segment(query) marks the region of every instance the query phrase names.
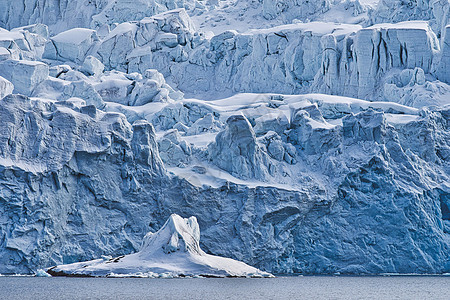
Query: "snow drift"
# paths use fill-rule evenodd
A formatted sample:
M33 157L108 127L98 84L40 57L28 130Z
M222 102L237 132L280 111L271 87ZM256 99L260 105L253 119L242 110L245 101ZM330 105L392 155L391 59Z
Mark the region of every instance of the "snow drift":
M212 277L271 277L272 275L237 261L230 259L207 254L199 247L200 233L199 226L195 217L187 219L182 218L178 215L172 214L160 230L155 233L149 232L144 238L141 249L137 253L109 259L102 259L52 267L46 271L53 276L123 277L184 277L189 276Z

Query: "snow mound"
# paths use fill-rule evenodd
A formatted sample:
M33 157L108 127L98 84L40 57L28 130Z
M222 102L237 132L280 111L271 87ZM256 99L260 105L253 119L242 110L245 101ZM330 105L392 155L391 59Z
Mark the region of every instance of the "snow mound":
M99 277L161 277L165 278L172 277L198 276L205 277L271 277L271 274L261 271L242 262L227 258L206 254L199 246L200 232L196 217L183 218L173 213L159 231L155 233L149 232L144 238L141 249L138 253L113 258L105 257L95 260L52 267L46 271L53 276L76 276Z

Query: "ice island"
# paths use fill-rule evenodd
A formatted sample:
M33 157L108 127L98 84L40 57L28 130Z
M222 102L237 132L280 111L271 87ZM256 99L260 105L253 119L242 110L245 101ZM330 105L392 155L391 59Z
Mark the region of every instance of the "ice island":
M105 258L88 261L56 266L50 268L46 271L53 276L96 277L152 277L156 278L187 277L273 277L273 275L250 266L242 262L227 258L207 254L199 247L200 231L196 217L183 218L173 213L160 230L155 233L150 232L144 237L141 250L133 254L111 258Z

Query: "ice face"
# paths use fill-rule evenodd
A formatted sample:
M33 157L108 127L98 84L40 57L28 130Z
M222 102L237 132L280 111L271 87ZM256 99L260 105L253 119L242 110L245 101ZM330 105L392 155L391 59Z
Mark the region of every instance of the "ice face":
M84 73L88 75L97 75L101 74L104 70L104 65L96 58L92 56L87 56L80 70Z
M0 77L0 99L7 95L12 94L14 88L13 84L9 81L2 77Z
M285 15L285 17L291 20L296 19L300 19L311 18L314 14L318 14L323 13L327 11L331 8L331 1L327 0L323 1L302 1L280 0L263 0L262 3L263 12L263 16L268 19L272 19L277 17L281 14Z
M42 55L44 48L49 36L47 25L37 24L16 28L10 31L0 28L0 61L8 59L17 59L34 60Z
M413 1L408 3L408 5L404 5L404 3L397 1L379 1L378 5L371 15L371 23L395 23L408 20L429 20L433 28L437 33L441 33L448 23L449 13L449 7L450 5L448 1L434 0L426 0L422 1Z
M191 168L207 161L201 146L190 145L191 152L185 152L184 135L168 133L158 141L151 125L143 120L130 125L124 115L104 112L75 99L54 103L14 96L8 96L2 100L3 167L1 185L11 187L3 190L2 199L9 199L1 206L4 223L5 246L2 250L2 272L24 272L37 267L92 259L103 254L126 254L138 250L140 241L150 221L152 228L171 213L196 214L204 228L201 243L210 252L243 260L255 266L276 272L374 273L385 272L443 272L448 270L448 243L446 239L448 195L446 164L449 158L448 113L446 109L419 110L386 102L368 102L354 99L321 95L284 96L277 109L292 111L292 130L278 133L271 131L260 137L256 136L248 119L242 115L231 116L211 144L211 166ZM223 115L233 107L239 111L249 95L226 100L226 111L219 110L222 100L211 103ZM182 169L171 166L180 156L165 146L165 139L189 157ZM183 247L180 239L170 237L166 252ZM196 185L196 178L215 178L219 181ZM230 175L246 177L248 181L242 181ZM252 111L241 110L251 118ZM288 162L287 157L297 158L295 162ZM24 216L11 223L15 215ZM26 126L18 127L16 123L25 122ZM267 251L267 242L272 245L271 251ZM195 141L192 136L186 136L187 140ZM392 249L398 254L389 256ZM350 265L348 261L362 261Z
M205 98L210 97L212 90L217 95L227 96L237 92L268 92L291 93L320 92L376 100L385 99L410 105L432 104L429 96L423 93L421 88L415 88L415 95L407 99L409 91L395 91L394 87L380 88L396 70L421 68L425 74L431 74L445 81L445 43L442 43L442 52L437 37L424 21L412 21L395 24L380 24L362 29L359 25L338 24L317 22L286 25L264 30L255 30L245 33L229 30L209 38L196 31L192 20L184 10L178 9L141 20L133 23L127 22L120 24L107 34L97 33L88 29L71 29L54 36L46 45L44 57L59 60L63 63L69 61L82 64L89 53L105 65L106 70L117 70L127 73L137 72L143 74L149 69L158 69L174 87L181 89L190 96L200 95ZM138 83L134 93L144 90L133 98L118 102L124 104L131 102L141 105L151 101L166 101L168 95L171 99L180 98L167 86L162 87L156 99L151 100L157 91L148 86L156 83ZM437 84L425 87L426 93L444 90ZM184 74L189 74L190 81L184 80ZM89 57L87 64L94 59ZM447 92L442 92L444 99ZM96 65L101 69L101 63Z
M256 136L251 125L244 115L236 115L230 117L224 130L217 134L215 141L209 145L209 150L210 160L222 169L237 177L245 179L255 178L264 180L268 174L267 158L265 153L261 151L260 147L257 143Z
M191 9L201 10L200 6L196 6L197 1L193 0L155 0L157 1L145 0L134 1L126 0L101 0L91 1L87 0L63 2L58 1L38 0L26 1L4 0L2 4L3 9L0 15L0 27L12 28L35 23L40 23L49 25L52 32L58 33L65 30L77 27L92 28L97 28L103 25L110 25L127 21L134 21L169 10L185 7Z
M440 59L437 65L436 70L436 76L442 81L448 83L450 83L450 75L448 71L448 69L450 66L450 26L445 27L445 33L442 45L442 50L440 55Z
M8 60L0 62L0 75L11 82L14 86L14 91L25 95L30 96L35 88L41 83L48 78L49 74L49 67L45 63L33 61L17 60Z
M191 95L199 94L206 95L212 90L219 95L229 95L235 92L269 92L290 93L321 92L375 100L396 97L395 101L402 102L401 95L393 94L376 88L381 84L392 70L421 68L425 73L434 73L433 63L440 54L440 46L435 34L425 22L415 21L392 24L383 24L361 29L362 26L314 22L310 23L286 25L264 30L255 30L245 33L226 31L209 39L203 37L195 30L191 20L184 10L177 10L142 20L136 24L126 23L121 24L99 43L97 55L108 69L116 69L126 72L143 72L148 68L156 68L181 90ZM192 80L188 81L183 80L185 74L189 74ZM427 102L426 98L408 102ZM445 50L441 55L445 62Z

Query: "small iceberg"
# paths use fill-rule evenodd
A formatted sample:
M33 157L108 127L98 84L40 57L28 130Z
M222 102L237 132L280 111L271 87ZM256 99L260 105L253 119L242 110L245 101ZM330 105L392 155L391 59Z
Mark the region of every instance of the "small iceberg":
M196 217L183 218L173 213L159 231L155 233L149 232L144 238L140 251L133 254L107 259L103 258L90 261L56 266L49 268L46 272L53 276L98 277L147 277L156 278L191 277L273 277L273 275L233 259L210 255L204 252L199 246L200 234L199 226Z
M38 277L51 277L51 275L44 270L40 269L39 269L35 272L35 276Z

